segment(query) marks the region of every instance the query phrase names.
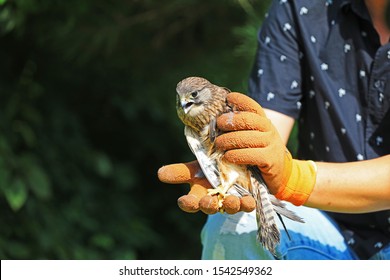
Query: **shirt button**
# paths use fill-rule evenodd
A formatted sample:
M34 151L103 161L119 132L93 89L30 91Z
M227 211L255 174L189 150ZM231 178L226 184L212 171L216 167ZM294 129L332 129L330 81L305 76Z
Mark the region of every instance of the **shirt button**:
M379 88L381 84L379 80L376 80L374 83L374 87L377 88Z

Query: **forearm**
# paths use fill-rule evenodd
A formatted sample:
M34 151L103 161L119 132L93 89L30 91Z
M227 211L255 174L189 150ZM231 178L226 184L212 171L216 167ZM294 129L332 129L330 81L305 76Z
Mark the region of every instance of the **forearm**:
M390 155L371 160L345 163L329 163L317 162L318 171L315 186L305 205L311 207L334 212L356 213L369 212L390 209ZM274 111L265 109L267 116L277 128L282 140L285 144L295 121L292 118Z
M377 211L390 209L390 154L376 159L364 161L344 163L330 163L316 162L318 169L315 187L307 202L304 205L329 211L351 213L357 213Z

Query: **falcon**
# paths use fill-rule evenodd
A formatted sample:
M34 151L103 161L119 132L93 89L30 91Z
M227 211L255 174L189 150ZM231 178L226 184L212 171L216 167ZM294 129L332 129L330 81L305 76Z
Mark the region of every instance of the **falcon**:
M227 102L226 98L230 91L226 88L215 85L203 78L199 77L188 77L179 82L176 87L177 95L177 100L176 105L178 116L185 126L184 133L189 146L199 163L201 169L213 188L208 191L208 195L217 195L221 212L223 201L228 195L235 195L239 197L249 195L253 196L256 202L256 216L258 228L257 233L257 239L262 245L266 249L276 256L276 247L280 242L280 232L275 220L276 215L284 225L281 215L298 222L304 221L294 213L286 208L284 203L275 198L269 191L265 183L257 166L239 165L231 163L224 159L224 152L217 149L214 142L219 133L216 123L219 116L228 112L234 113L234 109Z

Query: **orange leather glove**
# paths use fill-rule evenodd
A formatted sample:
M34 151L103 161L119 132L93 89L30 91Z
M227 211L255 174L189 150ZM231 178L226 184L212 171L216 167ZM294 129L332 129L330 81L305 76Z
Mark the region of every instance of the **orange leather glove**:
M188 163L182 163L172 164L161 167L158 171L158 177L160 181L171 184L181 184L186 183L190 184L190 190L188 194L181 196L178 200L178 206L184 211L190 213L194 213L200 210L207 214L214 214L219 211L218 200L216 196L211 196L207 195L207 189L213 188L205 177L199 177L200 172L200 168L197 161L193 161ZM223 210L230 215L240 211L249 212L253 211L255 208L255 202L253 197L247 196L240 198L233 195L230 195L225 197L223 204Z
M224 157L232 163L258 166L269 189L279 199L289 201L296 205L301 205L305 203L312 191L315 184L316 176L316 165L311 161L304 161L292 159L292 156L283 143L276 129L271 122L266 116L262 108L257 102L245 95L238 93L230 93L228 96L228 102L234 109L235 113L227 113L221 116L217 120L217 126L224 133L216 138L216 147L225 151Z

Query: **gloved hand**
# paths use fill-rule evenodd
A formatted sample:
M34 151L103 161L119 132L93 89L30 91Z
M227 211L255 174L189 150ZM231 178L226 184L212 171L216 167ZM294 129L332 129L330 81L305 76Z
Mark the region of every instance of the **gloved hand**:
M192 161L194 162L173 164L161 167L158 171L158 177L160 181L171 184L179 184L188 183L190 186L189 194L181 196L178 200L178 206L185 212L193 213L200 210L207 214L214 214L219 211L218 200L216 196L208 196L206 191L212 187L206 178L199 176L199 174L204 175L200 171L199 165L197 161ZM255 202L253 197L247 196L240 198L233 195L230 195L225 197L223 204L223 210L230 215L240 211L249 212L253 211L255 208Z
M232 163L258 166L269 189L278 199L289 201L296 205L300 205L304 204L311 193L315 183L316 177L316 165L311 161L304 161L292 159L292 156L283 143L276 129L271 122L266 116L261 106L252 99L245 95L238 93L230 93L228 96L228 102L234 109L235 113L227 113L221 116L217 120L217 126L224 133L216 138L216 147L225 151L225 158Z

